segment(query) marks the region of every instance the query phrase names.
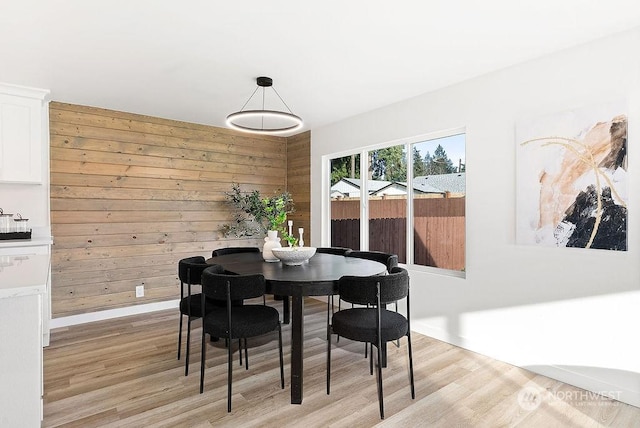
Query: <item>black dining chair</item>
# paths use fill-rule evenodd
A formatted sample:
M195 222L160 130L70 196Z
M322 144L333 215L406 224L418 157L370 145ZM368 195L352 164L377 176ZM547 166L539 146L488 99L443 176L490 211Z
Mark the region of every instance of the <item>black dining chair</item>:
M345 256L347 253L353 251L349 248L341 247L316 247L316 253L321 253L328 254ZM329 295L331 296L327 296L327 322L329 322L330 314L334 313L333 312L334 302L334 295Z
M382 372L382 348L385 343L407 336L409 361L409 372L411 392L411 398L415 399L412 351L410 331L410 299L409 274L404 268L394 267L389 275L364 277L354 276L344 276L340 278L338 286L341 298L347 302L359 305L366 305L366 307L356 307L338 311L333 315L331 324L327 327L327 394L330 393L331 347L331 334L337 334L348 339L369 344L371 349L370 372L373 375L373 346L377 347L377 383L380 417L384 420L384 410ZM406 298L406 317L397 312L390 311L384 308L385 304L398 301Z
M352 257L371 260L379 262L383 264L387 267L387 271L390 272L392 268L398 266L398 256L394 254L376 251L361 251L357 250L355 251L351 251L345 254L346 257Z
M364 251L356 250L354 251L350 251L344 255L347 257L351 257L365 259L379 262L383 264L387 267L387 272L390 272L392 268L398 266L398 256L394 254L377 251ZM365 359L367 356L367 349L365 346ZM339 300L338 306L340 310L341 305ZM397 303L395 303L395 308L397 313ZM399 346L399 342L396 342L396 346L400 347Z
M231 301L256 298L264 295L266 288L266 282L264 276L260 274L248 275L237 275L221 274L215 269L205 269L202 275L202 290L201 303L204 314L203 319L201 361L200 394L204 392L204 381L206 350L205 343L205 335L228 339L228 360L227 391L228 412L231 412L232 382L232 347L233 339L245 340L245 354L246 370L249 368L247 349L247 338L263 335L274 331L278 331L281 388L284 388L284 376L281 326L278 312L275 308L265 305L247 304L240 306L234 306ZM206 299L210 299L215 301L226 302L226 308L214 307L211 311L207 310ZM242 345L238 350L242 353Z
M193 293L192 286L201 284L201 277L202 273L207 267L220 273L224 272L223 266L206 264L204 256L196 256L182 259L178 263L178 274L180 282L180 300L179 304L180 316L177 357L180 361L181 355L183 318L187 316L187 330L185 368L185 376L188 376L190 351L190 344L191 322L202 317L201 298L201 293ZM206 302L208 307L212 305L212 302Z
M216 249L212 251L212 257L222 256L227 254L248 253L260 253L260 249L257 247L227 247L223 248Z
M216 249L212 251L212 257L216 257L225 255L229 254L250 253L260 253L260 249L257 247L225 247L223 248ZM266 298L267 297L263 296L263 303L266 304Z
M316 253L323 253L327 254L340 255L344 256L347 253L352 251L351 249L343 247L319 247L317 248L316 249Z

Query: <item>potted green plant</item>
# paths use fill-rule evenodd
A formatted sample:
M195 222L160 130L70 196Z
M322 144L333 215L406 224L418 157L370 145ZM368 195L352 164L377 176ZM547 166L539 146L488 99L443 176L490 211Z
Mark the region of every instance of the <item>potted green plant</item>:
M297 239L288 234L285 226L288 214L294 212L294 200L288 191L276 192L273 196L265 197L257 190L243 192L238 183L233 183L231 192L225 193L225 197L234 210L234 222L222 226L221 231L224 236L249 237L257 237L267 235L265 239L265 248L263 248L263 257L268 261L275 261L279 260L269 250L275 246L280 246L280 238L277 237L278 233L292 246L297 244Z

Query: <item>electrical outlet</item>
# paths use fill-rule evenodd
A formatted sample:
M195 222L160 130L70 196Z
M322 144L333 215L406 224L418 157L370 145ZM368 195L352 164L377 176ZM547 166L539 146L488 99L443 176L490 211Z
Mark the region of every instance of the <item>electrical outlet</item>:
M139 285L137 286L136 287L136 296L137 298L142 297L144 297L144 285Z

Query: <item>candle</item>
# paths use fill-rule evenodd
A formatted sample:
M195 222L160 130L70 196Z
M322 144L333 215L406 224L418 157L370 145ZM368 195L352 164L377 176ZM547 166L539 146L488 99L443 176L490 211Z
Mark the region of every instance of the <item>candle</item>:
M288 220L287 224L288 224L289 233L288 233L290 237L293 237L292 232L293 221L292 220ZM292 246L290 241L289 240L289 244L290 248Z
M303 232L304 232L303 228L299 228L298 230L299 234L299 246L302 247L304 246L303 236Z

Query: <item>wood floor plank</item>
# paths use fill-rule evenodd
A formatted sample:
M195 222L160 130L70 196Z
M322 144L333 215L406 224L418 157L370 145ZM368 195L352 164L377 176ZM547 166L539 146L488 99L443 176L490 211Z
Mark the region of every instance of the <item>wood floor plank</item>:
M51 334L51 345L44 350L44 427L279 427L436 427L640 427L640 409L583 391L577 388L419 334L413 334L416 400L410 398L406 338L399 347L388 346L388 367L383 370L386 420L379 419L375 376L369 375L369 360L364 358L364 345L341 338L332 340L331 395L326 395L326 303L308 298L305 303L304 402L300 405L290 405L290 326L283 326L283 345L285 349L285 389L280 388L276 335L249 340L249 371L241 367L234 351L232 413L226 411L227 354L223 341L206 344L205 392L199 394L200 346L201 330L199 321L193 323L189 377L184 377L184 360L177 359L178 310L170 310L56 329ZM518 395L525 388L536 388L545 398L537 408L529 410L519 404ZM282 303L268 299L268 303L281 311Z

